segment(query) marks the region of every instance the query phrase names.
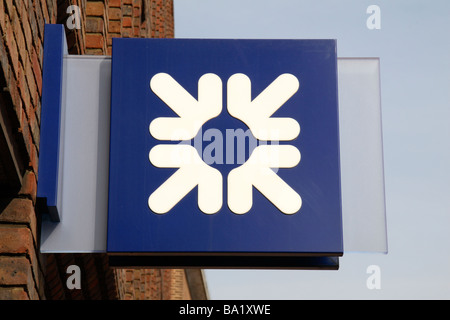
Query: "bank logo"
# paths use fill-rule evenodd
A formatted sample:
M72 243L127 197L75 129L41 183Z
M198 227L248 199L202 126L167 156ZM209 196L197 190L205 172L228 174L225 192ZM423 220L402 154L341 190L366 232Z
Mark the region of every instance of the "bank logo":
M168 74L159 72L150 80L150 89L179 117L160 117L153 120L149 127L150 134L157 140L181 141L179 144L158 144L149 151L149 161L155 166L161 168L177 168L178 170L156 189L148 199L148 207L157 214L163 214L168 212L193 189L198 186L198 207L204 214L216 214L223 205L223 177L221 172L211 166L201 158L196 148L185 142L193 139L205 123L221 114L222 110L222 81L217 75L210 73L205 74L198 80L198 98L196 99ZM275 206L284 214L294 214L300 210L302 203L300 195L278 176L275 169L296 167L299 163L301 156L296 146L273 143L279 141L287 141L295 139L300 134L300 126L295 119L286 117L271 117L275 112L299 90L299 80L293 74L281 74L255 98L251 100L251 81L246 75L238 73L231 76L227 83L227 109L229 114L245 123L255 138L264 142L271 141L270 145L266 143L256 146L247 161L230 171L227 177L227 205L234 214L244 214L251 210L253 202L252 195L253 187L257 189Z

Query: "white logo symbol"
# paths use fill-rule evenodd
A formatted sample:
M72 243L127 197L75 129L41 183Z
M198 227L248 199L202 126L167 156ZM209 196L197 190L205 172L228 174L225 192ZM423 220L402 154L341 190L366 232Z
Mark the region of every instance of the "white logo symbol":
M299 211L302 204L301 196L271 169L292 168L300 162L300 151L293 145L258 145L244 164L232 170L227 177L228 205L231 211L237 214L244 214L252 208L252 187L256 188L282 212L286 214L293 214ZM222 206L222 174L216 169L203 162L194 146L183 144L158 144L150 150L149 159L154 166L164 168L177 168L179 169L149 196L148 205L153 212L160 214L167 213L194 188L198 185L198 205L201 211L207 214L217 213ZM209 120L218 116L222 111L222 82L218 76L210 73L202 76L198 83L198 100L191 96L179 83L166 73L158 73L150 80L150 89L176 113L179 117L160 117L153 120L149 127L150 135L159 140L184 141L193 139L204 124ZM227 109L231 115L245 123L256 138L265 141L288 141L296 138L300 132L300 126L294 118L271 117L279 108L297 92L299 85L297 78L290 74L282 74L275 80L252 101L251 96L251 81L245 74L235 74L229 78L227 85Z

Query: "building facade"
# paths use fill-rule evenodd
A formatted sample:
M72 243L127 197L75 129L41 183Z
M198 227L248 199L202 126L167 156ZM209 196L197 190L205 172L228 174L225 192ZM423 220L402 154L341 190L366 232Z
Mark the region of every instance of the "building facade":
M201 269L114 269L109 267L107 255L99 253L86 254L76 253L41 254L39 249L41 216L36 207L36 194L38 179L40 122L42 81L44 24L64 24L69 54L84 55L111 55L113 37L174 38L173 0L106 0L100 1L78 0L0 0L0 215L0 300L29 299L33 300L74 299L208 299L205 282ZM68 267L74 265L80 268L80 288L71 288L67 283L70 273Z

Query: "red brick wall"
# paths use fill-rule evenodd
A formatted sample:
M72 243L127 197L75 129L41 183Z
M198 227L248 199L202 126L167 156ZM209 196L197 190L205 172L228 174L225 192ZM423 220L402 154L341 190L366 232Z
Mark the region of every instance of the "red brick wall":
M118 292L120 299L127 300L189 300L191 297L186 280L185 270L179 269L116 269L116 275Z
M37 248L36 241L37 222L33 203L30 199L22 198L16 198L11 201L3 211L0 216L0 299L40 299L44 298L44 284L41 261Z
M9 149L16 164L16 178L21 185L20 190L3 188L0 197L0 299L44 299L43 260L39 253L38 220L35 210L39 145L39 134L42 80L42 65L44 21L56 23L56 1L10 0L0 0L0 85L1 89L0 98L2 129L9 142Z
M112 269L108 267L106 254L40 254L39 249L39 214L35 211L39 156L39 138L42 80L43 37L45 23L59 23L65 25L70 13L65 12L69 5L77 5L81 10L81 29L65 29L70 54L110 55L113 37L174 37L173 6L172 0L106 0L102 1L70 0L0 0L0 132L5 143L0 143L0 229L0 299L179 299L190 299L185 270L159 269ZM81 289L68 289L65 284L67 267L73 263L81 268ZM6 167L6 160L13 164Z

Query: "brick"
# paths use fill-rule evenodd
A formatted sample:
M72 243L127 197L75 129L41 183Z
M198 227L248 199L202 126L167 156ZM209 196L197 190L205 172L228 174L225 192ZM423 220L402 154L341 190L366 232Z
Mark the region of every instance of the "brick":
M107 37L107 44L108 46L112 46L112 39L115 38L119 38L121 37L120 33L109 33Z
M3 287L5 288L0 287L0 300L29 300L29 298L27 293L24 289L23 287Z
M102 33L104 30L104 22L103 18L93 17L88 17L86 18L85 27L86 25L85 31L87 32L98 33Z
M4 3L3 1L0 1L0 28L1 34L4 34L6 29L5 30L6 25L5 24L5 18L6 14L5 10Z
M30 128L35 147L36 147L37 151L39 150L40 136L40 127L36 113L36 111L35 111L31 113L29 119ZM32 167L34 168L33 164Z
M86 42L86 48L96 48L101 49L103 48L104 38L102 34L86 34L85 40Z
M42 72L38 57L36 52L33 46L31 46L30 53L31 51L31 55L30 55L32 67L38 89L39 96L41 96L42 88Z
M124 16L122 20L122 26L125 27L132 27L132 18L130 17L126 17Z
M36 105L39 100L39 93L35 79L35 76L32 67L30 57L28 54L23 60L24 62L24 66L25 74L31 98L33 105ZM27 115L29 115L30 110L27 109Z
M121 0L109 0L109 7L113 7L120 8L121 4Z
M123 279L127 282L130 282L134 280L134 274L133 270L129 269L128 268L125 272L125 279Z
M22 7L18 8L20 15L21 22L24 34L25 40L28 50L30 50L33 43L32 33L29 21L29 18L27 10L25 6L20 6Z
M123 38L127 38L132 37L133 33L133 31L131 27L123 27L122 30L122 36Z
M125 299L123 300L133 300L133 295L129 293L126 293L123 298Z
M47 2L44 0L43 1L39 1L43 14L44 19L46 22L47 23L51 23L50 20L51 20L49 14L49 10L47 6Z
M9 65L8 54L7 56L5 45L2 37L0 37L0 62L3 72L4 77L5 79L9 79L10 66Z
M7 46L9 52L9 56L11 59L13 70L15 75L17 76L19 68L19 59L18 50L14 35L12 26L8 18L6 21L6 32L5 36L6 42L6 48Z
M52 19L48 22L54 24L56 23L57 14L56 11L57 8L56 3L58 1L51 0L47 0L47 6L49 14L51 18ZM84 11L84 8L83 9Z
M0 224L0 254L26 254L30 255L34 253L33 239L31 231L27 226Z
M104 54L103 49L95 49L87 48L86 50L86 54L89 55L102 55Z
M36 229L36 218L34 208L32 201L28 199L19 198L15 198L11 200L7 204L3 204L5 207L1 213L0 211L0 222L18 223L25 224L29 225L31 229Z
M50 19L48 23L56 23L54 22L53 22L52 18L56 19L56 7L57 1L51 0L42 0L46 2L46 5L49 16Z
M148 29L147 31L145 27L144 27L140 29L140 37L144 38L148 38L149 36L149 34Z
M11 14L12 10L13 12L14 7L13 0L5 0L6 7L7 11L7 14Z
M20 96L24 104L25 110L26 108L26 113L28 114L33 111L31 110L33 109L31 99L29 92L29 87L27 83L24 68L23 68L21 63L19 63L19 70L17 82L17 88L18 88L20 92Z
M16 113L18 117L19 121L20 121L22 115L21 110L21 102L19 92L17 87L17 83L16 76L13 72L9 72L9 78L7 82L8 86L8 88L12 102L15 107Z
M0 256L0 286L25 286L29 296L33 300L37 300L40 298L38 293L35 288L35 284L31 267L29 260L23 256Z
M25 111L22 107L18 108L17 107L17 112L20 112L19 120L20 124L20 126L18 129L22 136L23 141L25 144L26 149L28 156L30 153L30 149L32 142L30 132L28 127L28 123Z
M37 125L40 126L40 122L41 110L41 101L39 101L36 107L35 113L37 121Z
M37 183L35 174L33 171L27 170L24 175L23 179L22 180L22 186L19 192L19 196L25 196L31 199L34 204L36 200L37 187Z
M38 28L36 20L36 16L33 3L33 0L25 0L23 1L28 2L27 11L28 17L30 24L31 30L33 35L33 39L38 39L39 37L38 32Z
M111 20L113 21L109 21L109 30L108 37L111 33L115 33L120 34L121 26L121 22L118 20Z
M86 6L86 15L89 16L103 16L104 12L104 3L99 1L87 1Z
M134 6L133 9L133 17L140 19L141 13L141 8L138 6Z
M33 138L30 125L23 109L23 108L21 109L23 114L21 118L20 128L19 129L22 134L22 138L24 142L28 156L28 161L29 159L28 166L35 172L37 172L38 159L37 150Z
M27 258L22 256L0 256L0 285L26 285L33 282L30 264Z
M30 157L28 165L34 172L37 172L38 168L38 164L39 160L38 155L38 151L36 147L36 143L31 146L31 151L29 157Z
M17 81L17 87L19 88L20 92L20 96L22 99L23 103L23 107L25 110L27 115L33 113L33 105L31 101L30 90L29 92L29 87L25 78L25 74L22 68L19 71L19 78Z
M38 28L40 38L43 38L44 36L44 29L45 21L41 10L41 6L40 6L36 4L36 5L33 6L36 17Z
M125 16L132 16L133 12L133 7L130 5L123 5L122 8L122 15Z
M15 8L10 16L12 20L11 23L13 27L14 34L19 53L22 60L23 62L24 57L28 55L25 38L24 39L24 34L21 27L22 23Z
M112 7L108 8L108 12L109 20L121 20L122 18L122 12L121 8L110 8Z

